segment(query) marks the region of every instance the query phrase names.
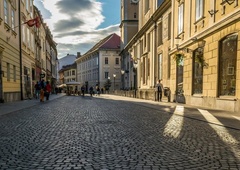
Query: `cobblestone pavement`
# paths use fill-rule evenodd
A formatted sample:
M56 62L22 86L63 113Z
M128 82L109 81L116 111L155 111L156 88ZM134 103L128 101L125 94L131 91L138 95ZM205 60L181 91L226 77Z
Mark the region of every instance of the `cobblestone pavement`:
M120 170L124 169L129 170L151 170L206 169L214 170L215 169L240 169L240 130L233 129L181 116L181 107L175 108L169 106L151 107L135 102L130 98L127 100L120 100L103 97L93 97L65 96L58 99L0 116L0 170L23 170L28 169L32 170L75 169L90 170L94 169L99 170ZM196 112L190 108L189 112Z

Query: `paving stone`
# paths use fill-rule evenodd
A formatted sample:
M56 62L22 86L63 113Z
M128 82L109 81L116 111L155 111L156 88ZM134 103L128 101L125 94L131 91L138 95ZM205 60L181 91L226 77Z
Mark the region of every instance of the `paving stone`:
M0 116L0 169L34 169L38 170L57 169L74 169L97 170L104 169L109 170L126 169L145 170L195 169L239 169L240 163L240 158L237 156L240 151L240 131L215 125L210 125L205 122L191 119L172 114L166 113L165 108L147 107L136 102L112 100L102 97L91 98L88 96L83 97L70 96L66 96L55 100L39 105Z

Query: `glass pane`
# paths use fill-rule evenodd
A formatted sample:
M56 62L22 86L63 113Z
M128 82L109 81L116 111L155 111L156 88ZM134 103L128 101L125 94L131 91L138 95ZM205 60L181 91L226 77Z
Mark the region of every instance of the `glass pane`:
M236 84L236 67L237 47L237 35L232 35L225 38L225 39L221 41L220 45L220 49L219 68L219 95L235 96Z
M202 94L203 82L203 69L202 65L197 61L199 61L198 58L203 57L203 54L198 52L197 49L195 52L194 50L193 66L193 94Z

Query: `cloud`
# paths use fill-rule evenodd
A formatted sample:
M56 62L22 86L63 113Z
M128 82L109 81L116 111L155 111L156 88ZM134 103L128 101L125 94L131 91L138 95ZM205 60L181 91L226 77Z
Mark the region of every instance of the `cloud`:
M84 25L84 22L76 18L72 18L71 20L61 20L57 21L54 25L54 30L52 31L56 32L60 32L72 30L78 28L76 27L81 27L79 26Z
M83 55L86 52L102 39L109 35L113 33L119 34L119 25L111 25L106 28L99 29L99 26L104 22L105 18L103 15L103 2L99 2L96 0L34 0L34 4L38 5L37 7L42 9L39 11L46 11L46 17L44 14L44 22L46 22L51 31L53 35L54 40L57 44L58 56L60 58L66 56L67 53L74 54L80 51Z
M62 14L63 13L70 15L74 15L73 16L77 13L80 12L84 12L94 8L94 3L88 0L61 0L56 3L56 6Z
M41 13L44 19L49 19L52 15L50 11L45 8L43 3L42 0L35 0L34 2L35 6L36 6L41 9Z

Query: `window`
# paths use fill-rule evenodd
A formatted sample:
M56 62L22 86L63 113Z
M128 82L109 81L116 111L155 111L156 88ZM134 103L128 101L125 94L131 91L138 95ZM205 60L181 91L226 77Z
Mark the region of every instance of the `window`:
M115 60L115 64L118 65L119 65L119 58L116 58Z
M158 79L162 79L162 72L163 68L161 67L163 67L162 60L162 54L159 54L158 59Z
M150 46L151 36L149 32L147 35L147 49L148 53L150 50Z
M13 69L14 82L16 82L16 66L14 64Z
M168 54L168 67L167 74L167 78L170 79L171 73L171 56L172 55ZM170 47L169 46L169 48L170 48Z
M171 13L169 13L168 16L168 40L172 39L171 38Z
M105 64L108 64L108 57L105 57Z
M9 24L9 19L8 8L8 4L7 0L4 0L4 17L5 23Z
M147 83L146 82L146 73L145 75L146 71L145 73L146 65L146 57L144 57L143 60L142 67L141 65L142 71L143 84Z
M30 31L28 27L27 29L27 46L29 49L31 44L30 43Z
M183 2L178 8L178 34L182 33L183 31Z
M162 37L162 23L161 21L158 25L158 46L162 45L163 44Z
M105 79L108 79L109 75L109 72L105 72Z
M193 94L202 94L203 86L203 68L202 64L198 63L199 59L203 57L203 52L198 52L198 50L195 50L193 54L193 79L192 84L193 82L192 88L193 86L192 90L193 88Z
M156 0L157 4L157 8L165 1L163 0Z
M24 23L22 26L22 42L26 43L26 35L25 28L26 28Z
M7 81L10 81L10 65L11 64L7 63Z
M149 0L145 0L145 15L149 10Z
M30 0L26 0L25 3L26 10L29 11L29 2L28 1Z
M235 96L236 92L236 79L237 53L237 42L238 36L235 34L231 35L230 35L224 38L220 43L219 50L220 48L219 65L219 79L218 77L219 82L218 83L219 87L218 92L219 96Z
M203 0L196 0L196 21L202 18L203 16Z
M15 12L12 8L11 17L11 23L12 25L11 24L12 30L15 30Z
M75 70L72 70L72 75L75 75Z

